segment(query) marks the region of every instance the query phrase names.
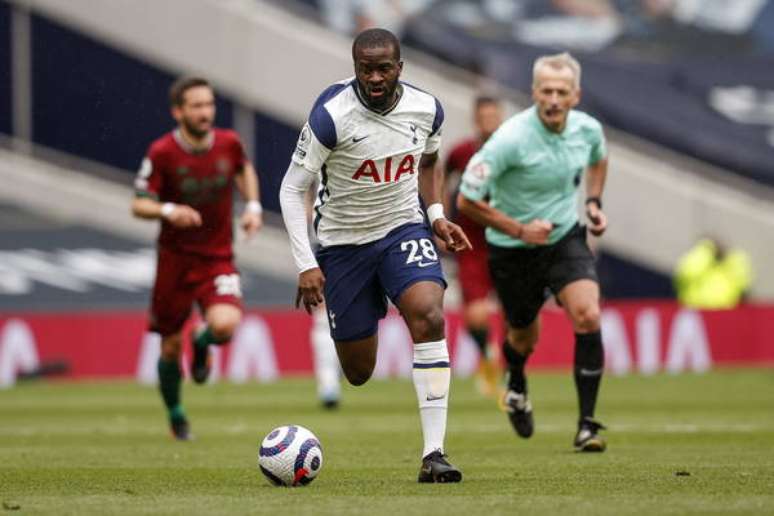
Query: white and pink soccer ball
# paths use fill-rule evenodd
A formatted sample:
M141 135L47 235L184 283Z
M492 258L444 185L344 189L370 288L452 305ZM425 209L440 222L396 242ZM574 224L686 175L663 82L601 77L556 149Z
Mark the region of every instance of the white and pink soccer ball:
M270 483L276 486L294 487L307 485L319 474L323 463L322 449L319 441L311 431L299 425L289 425L279 427L271 431L263 440L260 447L258 460L259 468Z

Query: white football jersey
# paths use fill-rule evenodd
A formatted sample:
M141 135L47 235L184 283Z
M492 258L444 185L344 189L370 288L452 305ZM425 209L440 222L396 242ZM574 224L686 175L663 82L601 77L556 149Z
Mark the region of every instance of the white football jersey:
M321 245L365 244L382 238L395 228L408 223L423 222L424 215L420 207L418 184L419 162L422 154L437 152L440 146L443 111L439 102L431 95L402 81L402 96L392 110L381 114L370 110L360 98L356 80L351 78L330 86L318 98L300 135L292 160L311 172L321 174L314 210L314 227Z

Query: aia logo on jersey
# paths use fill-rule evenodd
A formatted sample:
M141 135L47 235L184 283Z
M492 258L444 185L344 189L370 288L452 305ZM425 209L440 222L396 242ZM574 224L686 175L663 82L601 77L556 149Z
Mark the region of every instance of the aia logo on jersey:
M374 183L389 182L398 182L402 174L414 174L414 167L415 161L413 155L410 154L403 156L393 173L393 163L397 160L397 156L394 161L392 156L383 161L383 170L378 169L377 162L371 160L364 160L352 177L355 180L369 180Z

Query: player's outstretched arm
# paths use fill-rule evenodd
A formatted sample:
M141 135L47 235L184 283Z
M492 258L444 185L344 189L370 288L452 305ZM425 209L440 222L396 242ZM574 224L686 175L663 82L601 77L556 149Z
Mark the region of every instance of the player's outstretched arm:
M589 230L594 236L601 236L605 231L607 227L607 220L606 216L602 210L602 203L601 199L604 188L607 173L608 163L608 158L603 158L588 168L587 182L586 215L590 223Z
M235 182L243 198L246 202L244 211L241 216L240 224L249 239L251 237L262 228L263 224L262 214L263 210L259 200L260 196L259 184L257 174L251 163L246 163L241 172L235 176Z
M297 308L302 301L307 312L311 313L313 308L323 302L323 289L325 278L317 263L309 242L305 200L306 192L315 179L315 174L292 161L283 179L280 191L280 203L283 217L290 239L291 249L299 274L297 294L295 302Z
M187 205L171 203L161 203L153 199L138 197L132 201L132 212L135 217L146 219L164 219L174 226L180 228L196 227L201 226L202 222L201 216L198 211Z

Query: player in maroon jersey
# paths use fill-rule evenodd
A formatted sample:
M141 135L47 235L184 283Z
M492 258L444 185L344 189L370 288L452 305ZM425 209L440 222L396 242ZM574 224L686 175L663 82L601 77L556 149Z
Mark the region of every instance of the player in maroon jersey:
M484 234L484 228L461 213L455 213L454 221L462 228L473 246L472 250L456 254L458 266L458 278L462 292L463 302L463 316L466 329L476 343L481 355L479 370L479 388L482 393L493 396L497 395L497 384L499 380L499 369L494 358L489 351L489 320L492 304L495 302L490 294L493 290L487 262L487 245ZM446 198L450 205L454 206L460 179L470 159L499 126L503 117L502 107L496 98L481 95L474 102L474 122L476 135L460 142L454 146L446 161ZM446 212L455 212L453 208Z
M204 384L209 374L209 345L227 343L241 319L241 291L239 274L233 262L232 239L232 191L235 183L247 204L241 218L241 225L249 238L262 227L262 214L256 173L246 156L238 136L234 131L214 128L215 106L214 92L207 80L195 76L177 80L170 89L171 113L178 127L153 142L144 158L135 183L136 196L132 204L132 212L136 217L162 220L158 242L158 261L150 317L150 330L160 333L162 339L158 370L161 395L168 411L171 429L175 438L186 441L192 437L180 399L182 330L195 301L203 314L204 324L192 333L193 356L191 374L195 382Z

